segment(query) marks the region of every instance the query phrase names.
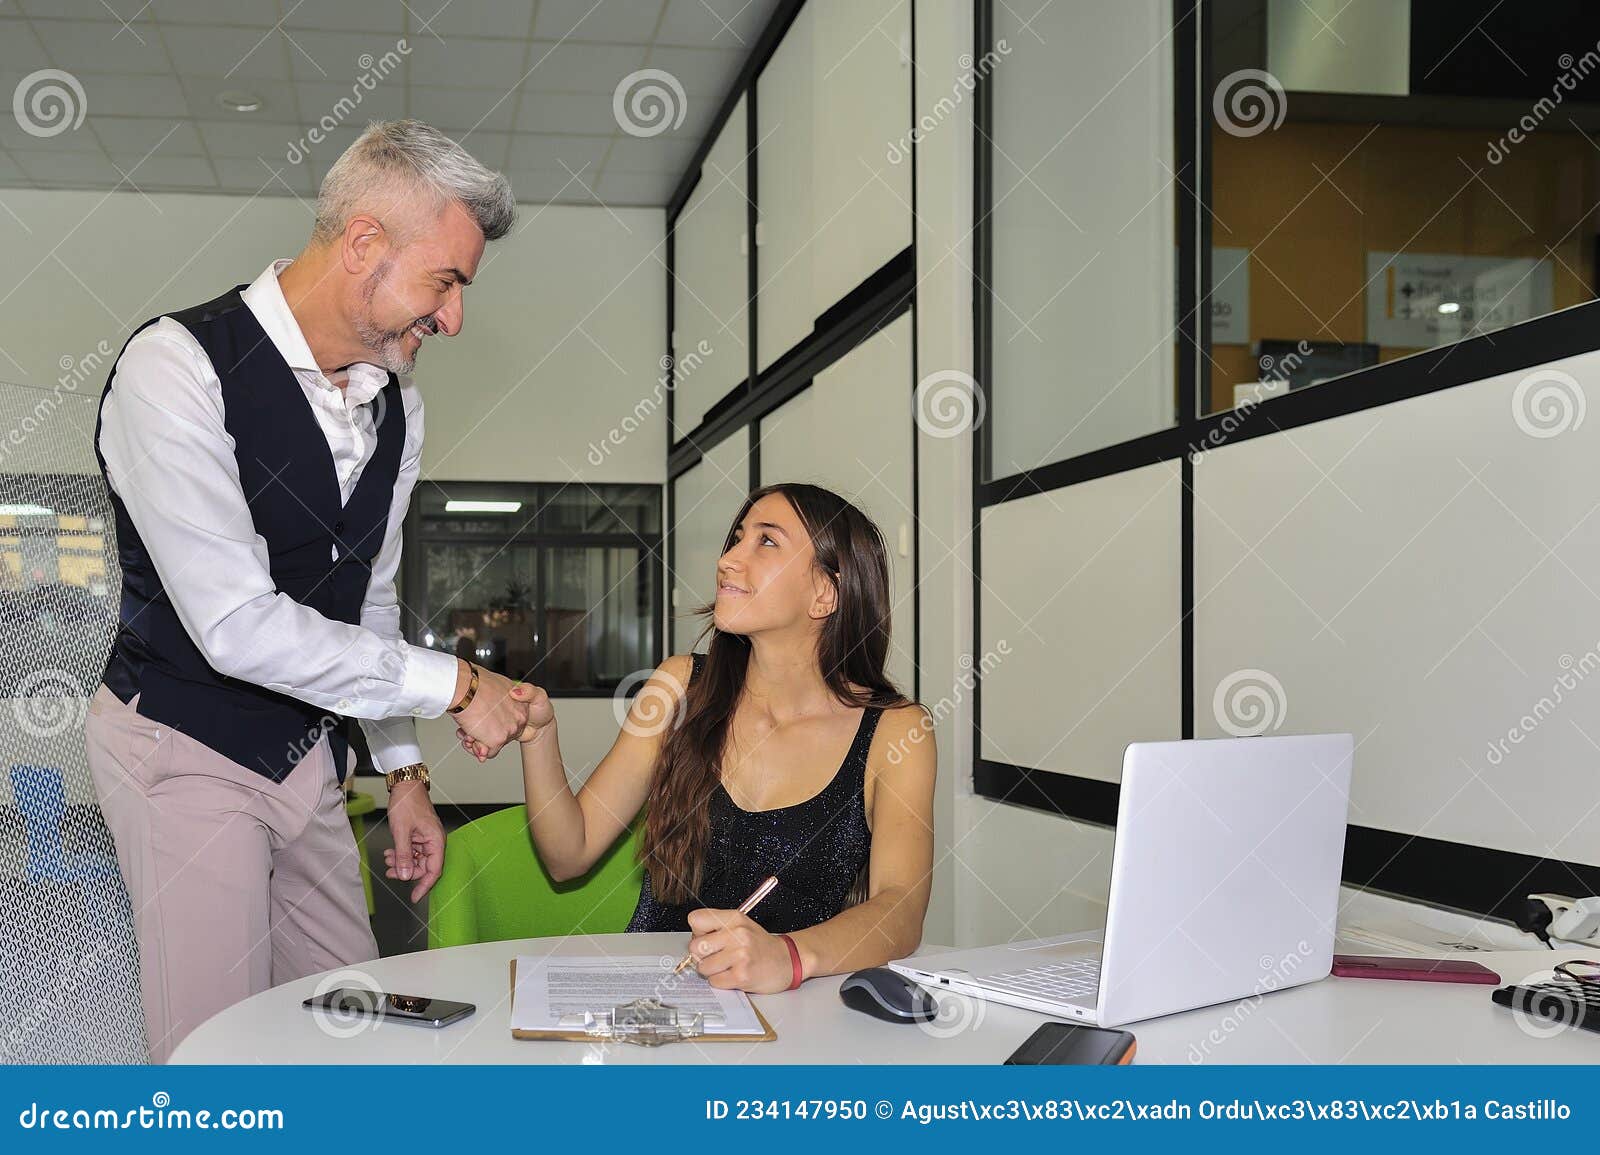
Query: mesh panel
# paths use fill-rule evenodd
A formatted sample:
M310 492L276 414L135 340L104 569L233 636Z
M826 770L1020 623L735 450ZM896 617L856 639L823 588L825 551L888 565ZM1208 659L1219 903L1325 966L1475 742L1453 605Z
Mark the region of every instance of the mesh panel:
M91 437L99 383L77 369L52 388L0 384L0 697L0 879L0 1063L125 1063L147 1061L138 979L138 956L129 901L116 865L113 842L96 804L82 741L87 702L99 682L114 626L120 582L109 502L94 461ZM108 364L92 373L103 380Z

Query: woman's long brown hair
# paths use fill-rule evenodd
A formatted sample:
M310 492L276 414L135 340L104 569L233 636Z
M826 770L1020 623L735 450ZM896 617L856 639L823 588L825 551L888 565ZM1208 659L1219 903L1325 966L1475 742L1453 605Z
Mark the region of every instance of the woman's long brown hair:
M665 904L696 902L710 831L710 799L720 780L721 762L734 712L744 687L751 644L745 637L716 630L712 617L713 605L695 611L706 618L710 644L704 669L686 691L682 716L665 738L647 800L648 811L640 855L649 872L653 894ZM841 702L856 707L897 707L907 702L885 673L890 637L891 607L887 553L879 528L856 507L830 490L809 484L783 483L761 488L747 496L725 539L723 553L732 547L736 532L755 503L772 493L785 497L810 535L816 566L837 586L836 608L823 622L818 644L818 665L826 685Z

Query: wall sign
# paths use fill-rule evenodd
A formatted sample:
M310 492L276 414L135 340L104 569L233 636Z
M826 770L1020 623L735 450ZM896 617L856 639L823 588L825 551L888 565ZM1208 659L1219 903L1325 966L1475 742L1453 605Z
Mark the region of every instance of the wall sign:
M1366 341L1384 346L1425 348L1500 329L1553 311L1553 271L1549 259L1371 251L1367 253L1366 312Z

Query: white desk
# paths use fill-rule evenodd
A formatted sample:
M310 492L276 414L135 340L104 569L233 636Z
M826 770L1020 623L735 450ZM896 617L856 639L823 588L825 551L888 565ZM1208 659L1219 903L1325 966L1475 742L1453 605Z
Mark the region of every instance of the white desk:
M957 1003L950 1028L886 1023L847 1009L838 999L839 976L812 980L796 992L756 997L779 1039L766 1043L674 1044L665 1049L517 1040L509 1035L509 959L521 954L683 954L687 934L651 934L520 940L427 951L375 960L358 968L385 991L475 1002L479 1010L465 1021L437 1030L394 1022L366 1025L347 1037L334 1037L302 1003L324 976L311 976L261 993L210 1018L178 1046L174 1063L405 1063L743 1063L998 1064L1046 1018L996 1004ZM1319 983L1133 1025L1140 1063L1592 1063L1600 1061L1600 1034L1572 1029L1544 1038L1543 1028L1489 1002L1493 987L1330 978ZM1583 952L1520 951L1471 955L1511 983Z

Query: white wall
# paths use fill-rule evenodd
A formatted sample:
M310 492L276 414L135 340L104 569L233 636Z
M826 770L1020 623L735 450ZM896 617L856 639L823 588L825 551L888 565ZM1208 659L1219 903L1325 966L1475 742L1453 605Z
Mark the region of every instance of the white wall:
M693 611L713 600L715 592L715 569L731 524L749 490L749 438L746 428L739 429L705 453L701 461L675 479L673 497L676 520L672 545L673 581L668 601L670 650L674 653L689 652L705 624Z
M664 215L660 210L527 205L512 236L490 245L466 301L466 330L457 338L428 343L415 376L427 401L424 478L661 483L665 476L665 395L659 384L665 332ZM51 388L67 376L66 395L97 398L112 360L131 329L152 315L200 302L258 275L273 258L297 253L312 220L308 205L291 199L165 194L0 190L0 247L14 276L0 304L0 379ZM456 750L450 722L427 719L420 724L425 752L436 766L436 797L458 802L521 802L523 791L514 750L482 767ZM562 706L564 751L572 768L591 767L617 732L609 701L568 701ZM86 438L92 426L92 405L80 402L61 411ZM61 366L64 357L93 366L80 382ZM46 464L17 453L1 469L39 468ZM61 467L93 469L87 451Z
M1500 376L1209 452L1195 469L1196 732L1204 738L1246 725L1286 733L1350 730L1356 735L1352 823L1540 856L1600 864L1600 808L1595 807L1594 771L1600 734L1600 426L1581 415L1600 407L1600 352ZM1243 704L1253 695L1266 714L1250 715Z

